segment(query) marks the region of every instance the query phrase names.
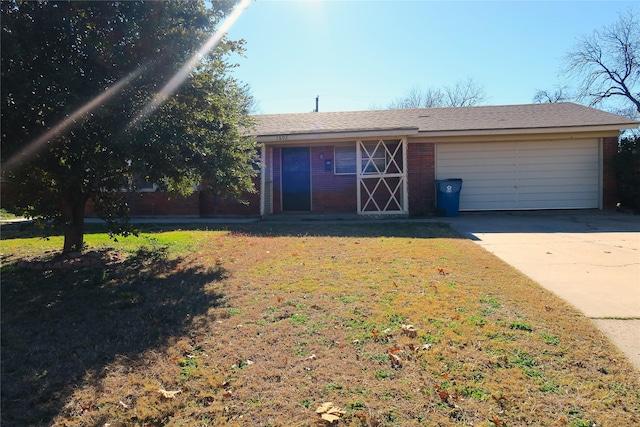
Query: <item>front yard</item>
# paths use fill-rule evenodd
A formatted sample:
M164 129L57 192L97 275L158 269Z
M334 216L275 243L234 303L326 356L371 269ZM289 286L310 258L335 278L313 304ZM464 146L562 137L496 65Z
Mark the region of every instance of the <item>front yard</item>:
M180 230L147 226L140 235L113 242L98 228L85 236L96 263L49 260L62 245L59 236L46 240L20 232L17 225L2 225L2 425L111 426L209 425L282 426L335 425L368 426L594 426L627 426L640 424L640 379L623 355L579 312L447 226L436 223L373 223L361 224L255 224Z

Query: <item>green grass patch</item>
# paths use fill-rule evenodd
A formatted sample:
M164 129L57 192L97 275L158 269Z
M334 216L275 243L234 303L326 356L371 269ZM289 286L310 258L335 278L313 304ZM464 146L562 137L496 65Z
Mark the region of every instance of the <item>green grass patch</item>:
M398 222L281 224L267 222L243 225L199 226L141 225L138 235L111 241L103 228L90 224L86 237L88 250L121 255L89 267L35 270L26 263L55 257L62 244L61 236L2 224L2 323L1 346L3 366L2 425L197 425L218 426L313 425L319 418L315 408L328 401L345 411L338 424L359 426L426 425L580 425L635 425L640 418L640 386L637 373L584 316L443 223Z

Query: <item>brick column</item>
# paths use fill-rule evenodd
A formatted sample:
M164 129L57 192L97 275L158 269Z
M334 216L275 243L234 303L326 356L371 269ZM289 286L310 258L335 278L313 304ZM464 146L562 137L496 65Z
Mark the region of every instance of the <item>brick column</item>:
M603 139L603 150L602 154L603 158L603 178L602 187L603 191L602 202L602 206L604 210L611 209L615 209L618 201L616 185L616 180L614 164L615 158L618 152L618 137L607 137Z

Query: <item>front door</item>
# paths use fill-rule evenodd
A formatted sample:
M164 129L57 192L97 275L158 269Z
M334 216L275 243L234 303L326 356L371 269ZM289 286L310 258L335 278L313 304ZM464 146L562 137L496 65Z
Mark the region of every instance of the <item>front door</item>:
M311 190L310 167L310 149L307 147L288 147L282 149L282 205L283 211L311 211Z

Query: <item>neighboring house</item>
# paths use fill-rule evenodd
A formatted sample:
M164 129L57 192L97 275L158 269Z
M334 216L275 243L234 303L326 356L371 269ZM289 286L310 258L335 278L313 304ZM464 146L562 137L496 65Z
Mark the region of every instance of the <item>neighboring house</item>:
M459 205L460 211L546 209L604 209L616 207L613 159L617 151L619 131L638 127L639 123L630 119L572 103L550 103L526 105L409 109L289 114L254 115L257 125L251 133L261 145L263 168L258 182L259 194L249 195L250 205L215 199L206 192L197 191L190 197L169 199L165 193L153 192L131 193L132 216L264 216L283 213L354 214L385 216L427 215L435 212L436 199L435 180L461 178L463 182Z

